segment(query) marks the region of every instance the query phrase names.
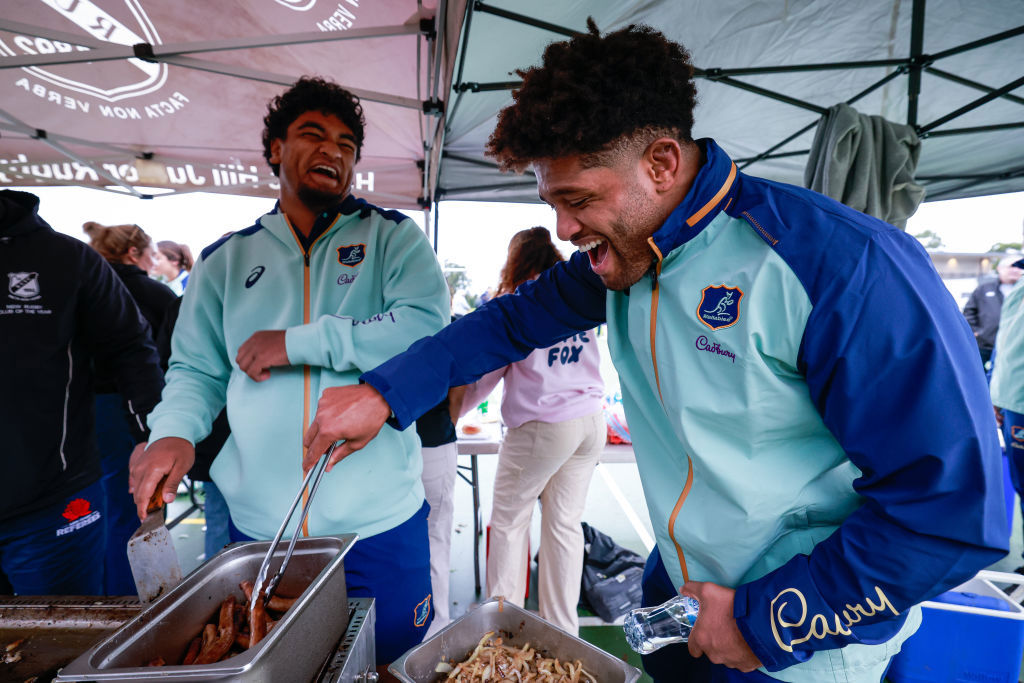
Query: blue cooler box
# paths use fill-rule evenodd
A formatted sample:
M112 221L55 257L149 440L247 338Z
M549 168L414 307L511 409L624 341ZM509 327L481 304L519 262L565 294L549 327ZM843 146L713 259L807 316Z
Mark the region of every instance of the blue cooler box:
M894 658L886 679L895 683L952 683L957 682L1018 683L1024 649L1024 608L996 585L1024 583L1024 576L983 571L978 576L933 600L922 603L922 623L918 631L903 644L901 652Z

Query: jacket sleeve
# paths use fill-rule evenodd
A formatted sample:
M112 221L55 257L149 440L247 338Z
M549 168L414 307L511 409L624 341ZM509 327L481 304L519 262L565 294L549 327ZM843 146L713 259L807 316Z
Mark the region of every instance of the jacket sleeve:
M231 360L227 355L223 324L223 292L207 259L202 259L196 263L190 277L190 284L181 300L180 307L170 340L171 353L166 377L167 383L160 403L149 417L152 441L169 436L187 439L194 445L209 434L214 420L225 404L227 385L231 370Z
M86 248L83 254L82 294L79 298L81 307L79 318L87 344L98 365L110 368L129 414L129 421L135 438L139 441L147 440L146 417L157 403L165 382L150 328L127 289L112 268L94 250Z
M357 320L343 316L326 315L309 324L289 328L286 332L287 355L291 364L327 367L339 372L349 370L366 371L408 348L411 342L439 331L450 319L448 287L435 255L419 228L410 220L405 220L387 233L382 264L383 309L368 320Z
M606 321L606 289L598 277L592 273L586 255L574 253L568 262L557 264L534 281L523 284L514 294L498 297L446 327L439 334L418 341L405 352L364 374L361 379L381 392L394 413L393 426L403 429L442 399L449 387L472 383L486 373L526 357L534 349L549 346L573 334L590 329Z
M888 640L903 625L908 608L957 585L1006 554L1008 536L1001 492L1001 461L994 420L971 332L920 246L906 234L891 230L874 235L857 262L829 271L828 286L814 302L801 347L800 366L823 421L862 474L853 484L863 504L807 555L797 555L776 570L736 589L734 613L742 633L768 670L775 671L809 658L815 650L832 649L851 643L875 644Z

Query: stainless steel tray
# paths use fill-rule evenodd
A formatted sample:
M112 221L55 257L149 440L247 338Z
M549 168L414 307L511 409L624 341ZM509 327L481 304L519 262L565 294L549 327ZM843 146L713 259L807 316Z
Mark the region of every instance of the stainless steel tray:
M411 649L389 666L389 671L404 683L431 683L444 680L447 674L436 673L435 668L442 659L455 664L467 658L487 631L495 631L508 645L521 646L527 643L549 656L565 661L580 660L587 671L602 683L631 683L639 679L641 673L638 669L545 621L535 614L506 602L501 606L496 598L483 603L419 645Z
M147 667L146 663L158 656L171 663L182 659L189 644L219 609L221 601L231 593L243 600L239 582L254 579L270 542L241 543L229 547L187 576L182 582L129 622L66 666L57 677L57 681L131 681L170 680L186 682L230 679L236 681L293 681L311 680L334 649L345 630L349 616L343 558L357 538L353 535L300 539L278 591L284 595L301 594L292 607L259 645L222 662L206 665ZM285 547L274 553L277 561L283 559Z

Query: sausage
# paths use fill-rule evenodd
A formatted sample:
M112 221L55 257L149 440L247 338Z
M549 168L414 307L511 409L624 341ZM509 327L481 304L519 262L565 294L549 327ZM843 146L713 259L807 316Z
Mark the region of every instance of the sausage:
M250 601L251 608L250 617L250 647L253 647L261 641L266 635L269 630L269 620L262 601L258 599L254 601Z
M187 650L182 662L183 665L190 665L194 663L199 653L203 641L202 637L196 637L191 642Z
M204 644L194 663L199 664L207 664L217 662L226 655L230 648L234 644L236 633L234 617L236 598L232 595L221 603L219 619L215 638L207 642L206 632L214 628L212 624L208 624L204 630Z
M282 613L287 611L296 602L297 598L287 598L274 594L266 603L266 608L272 611ZM254 585L253 581L243 581L240 586L244 593L248 602L251 602Z

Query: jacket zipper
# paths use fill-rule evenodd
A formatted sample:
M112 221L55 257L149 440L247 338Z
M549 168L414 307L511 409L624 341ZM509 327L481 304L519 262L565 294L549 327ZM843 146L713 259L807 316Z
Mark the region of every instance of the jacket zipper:
M308 249L304 247L287 215L282 214L298 245L303 255L303 325L310 323L310 253L312 248L322 235L309 245ZM307 365L303 365L303 419L302 434L308 428L310 421L310 404L309 397L311 389L311 368ZM309 537L309 522L307 517L304 521L301 535ZM307 505L309 493L308 487L303 490L302 498L303 508ZM306 448L302 445L299 450L304 461Z
M68 429L68 418L70 394L70 389L73 377L73 358L71 344L69 343L67 347L68 365L68 377L65 391L61 438L60 441L59 453L62 465L62 471L66 471L68 467L66 456L64 450Z
M653 237L649 237L647 242L656 256L657 260L652 278L651 311L650 316L650 344L654 374L659 395L659 399L664 407L664 401L661 390L659 372L657 363L656 342L657 317L659 300L660 286L659 282L663 264L663 255L655 243ZM684 580L689 581L685 555L674 534L674 528L676 520L684 502L688 495L693 481L693 467L692 460L687 453L688 471L686 481L669 518L668 527L669 536L674 544Z

